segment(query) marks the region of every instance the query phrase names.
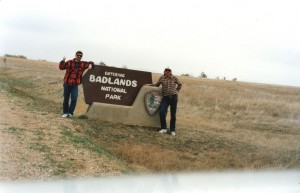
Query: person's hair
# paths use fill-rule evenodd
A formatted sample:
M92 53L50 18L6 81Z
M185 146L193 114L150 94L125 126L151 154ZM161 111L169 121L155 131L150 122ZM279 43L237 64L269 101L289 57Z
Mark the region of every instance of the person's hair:
M83 55L82 51L78 51L77 50L76 55Z
M166 72L171 72L171 76L172 74L172 70L169 68L165 68L164 70L164 74L165 76Z

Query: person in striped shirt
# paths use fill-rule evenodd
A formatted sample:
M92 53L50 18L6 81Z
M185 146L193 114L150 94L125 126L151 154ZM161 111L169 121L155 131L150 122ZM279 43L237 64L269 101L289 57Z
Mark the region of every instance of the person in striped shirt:
M91 69L94 65L94 62L90 61L89 62L83 61L81 61L83 54L81 51L77 51L74 59L72 60L65 61L66 57L64 57L62 61L59 64L59 69L62 70L66 70L66 72L64 78L64 85L63 83L64 89L63 111L63 112L62 118L67 118L72 117L76 106L78 95L78 85L80 85L81 84L83 72L87 69ZM71 102L69 105L69 100L71 96Z
M160 133L166 133L168 132L167 128L166 119L168 108L170 106L171 115L170 126L170 131L171 135L175 136L176 128L176 115L178 99L178 93L182 87L182 85L180 81L176 77L172 75L172 71L169 67L164 70L164 75L161 76L155 85L155 86L160 87L158 86L162 85L162 91L163 97L160 108L160 118L161 128Z

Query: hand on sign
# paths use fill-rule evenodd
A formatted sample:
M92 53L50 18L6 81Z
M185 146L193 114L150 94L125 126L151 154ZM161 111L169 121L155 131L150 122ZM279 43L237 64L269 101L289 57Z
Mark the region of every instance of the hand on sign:
M90 61L89 60L89 64L90 64L88 68L88 69L92 69L94 65L94 62Z

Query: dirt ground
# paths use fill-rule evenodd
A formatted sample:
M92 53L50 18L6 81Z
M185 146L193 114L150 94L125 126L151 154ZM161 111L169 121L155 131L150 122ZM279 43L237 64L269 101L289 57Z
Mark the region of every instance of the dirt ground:
M76 176L89 176L114 175L119 174L125 167L119 163L115 163L104 156L100 156L92 152L85 149L76 147L70 142L63 139L62 130L74 130L70 119L61 118L56 114L45 112L38 112L28 111L15 101L7 96L7 95L2 89L0 92L0 155L0 180L18 180L43 179L62 174L69 177ZM75 170L70 169L75 167Z

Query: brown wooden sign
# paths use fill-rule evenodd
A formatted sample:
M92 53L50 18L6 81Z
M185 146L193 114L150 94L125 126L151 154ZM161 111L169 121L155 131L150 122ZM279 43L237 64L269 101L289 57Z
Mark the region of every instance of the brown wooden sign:
M111 67L103 66L99 66L95 65L94 68L88 71L84 74L82 82L85 101L87 104L91 104L94 102L113 104L123 105L130 106L132 105L141 87L145 84L152 84L152 74L149 72L139 71L120 68Z

